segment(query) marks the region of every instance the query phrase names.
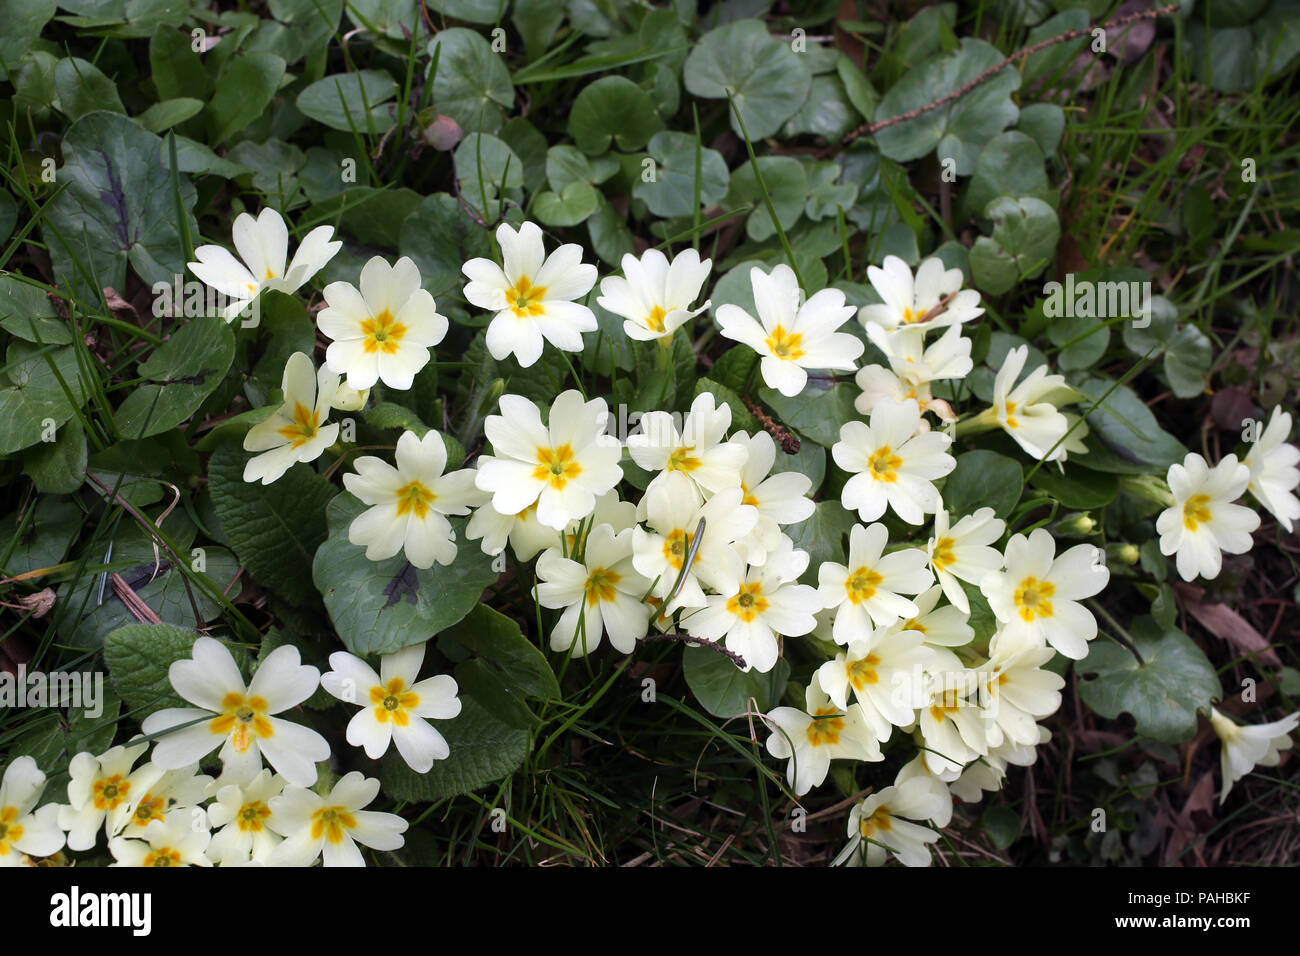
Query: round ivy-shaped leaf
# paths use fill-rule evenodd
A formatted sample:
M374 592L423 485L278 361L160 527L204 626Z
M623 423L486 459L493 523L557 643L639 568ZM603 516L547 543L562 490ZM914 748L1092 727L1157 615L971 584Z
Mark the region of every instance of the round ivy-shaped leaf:
M1042 153L1046 156L1054 154L1060 145L1065 125L1065 114L1060 106L1050 103L1035 103L1021 109L1017 127L1035 141Z
M728 209L742 208L747 205L754 208L746 223L746 232L750 239L761 242L777 234L777 223L785 230L791 229L803 213L808 193L808 179L803 165L790 156L760 157L743 165L732 175L725 202ZM776 224L769 213L759 182L760 175L776 214Z
M1017 119L1018 110L1010 94L1020 87L1020 74L1013 68L1002 69L970 93L936 109L878 131L874 139L884 155L899 162L921 158L935 150L941 159L953 158L958 175L971 175L982 147ZM980 39L965 38L958 49L929 59L911 68L884 96L876 111L876 121L906 114L952 93L1004 59L1001 52Z
M742 715L749 711L749 698L755 698L758 712L766 712L778 703L789 676L790 666L783 658L769 672L743 671L730 659L714 650L706 647L685 647L683 651L683 671L688 686L702 707L715 717L730 718Z
M985 217L994 221L993 236L981 236L971 249L970 264L973 280L981 290L997 295L1007 291L1021 279L1031 277L1045 269L1055 251L1060 232L1057 214L1047 203L1032 197L1015 198L1003 196L991 201L984 211Z
M439 33L428 45L430 58L437 57L437 74L434 79L434 102L440 112L451 117L467 132L495 132L503 125L501 109L510 107L514 100L514 88L505 64L482 35L475 31L463 28L450 28Z
M1045 171L1045 157L1036 142L1024 133L1012 130L999 135L989 142L980 153L963 199L965 209L971 212L982 212L992 200L1000 196L1031 196L1047 201L1054 195Z
M479 24L498 24L504 16L508 5L508 0L429 0L428 7L449 18Z
M381 134L388 131L395 121L395 109L387 104L398 92L397 82L386 71L364 70L356 72L330 75L310 85L297 96L296 105L301 112L333 129Z
M745 19L716 28L703 36L686 59L683 76L687 90L695 96L707 99L727 99L729 93L735 108L730 117L731 129L740 137L746 132L752 141L773 135L797 112L807 99L812 85L812 75L804 59L787 44L771 36L761 20ZM736 111L743 121L743 129L737 119Z
M14 342L6 353L8 386L0 389L0 454L7 454L43 441L51 428L56 429L73 416L75 409L85 401L85 393L75 352L70 348L60 348L48 354L28 343Z
M729 181L728 167L721 153L703 146L695 135L663 130L651 138L647 149L654 161L653 180L647 181L643 175L634 183L632 193L634 197L643 201L654 215L665 218L691 216L694 212L697 177L697 161L700 204L706 208L716 205L726 194Z
M1196 736L1198 710L1208 711L1210 705L1222 695L1215 670L1197 644L1176 628L1163 629L1150 616L1142 616L1133 621L1129 632L1141 661L1127 648L1100 638L1091 644L1088 656L1074 666L1080 676L1079 695L1093 711L1111 720L1126 712L1133 716L1138 734L1166 743L1183 743Z
M606 76L583 89L574 103L569 117L569 131L580 149L591 156L605 153L613 139L621 151L639 150L663 125L650 96L632 81L620 76Z
M946 479L942 489L943 504L952 515L966 515L984 507L992 507L998 516L1005 518L1019 501L1024 482L1022 467L1014 460L987 450L977 449L956 457L956 466Z
M355 654L388 653L424 640L462 619L477 603L484 589L496 579L489 557L463 535L463 521L454 522L453 527L460 526L458 554L452 564L423 570L414 568L401 553L383 561L369 561L364 548L348 541L348 525L368 508L347 492L335 496L326 511L330 535L316 552L311 574L343 644Z
M574 226L584 221L597 211L599 200L596 190L588 183L575 181L569 183L558 193L551 191L545 191L537 195L534 200L533 210L540 221L547 225L561 227Z

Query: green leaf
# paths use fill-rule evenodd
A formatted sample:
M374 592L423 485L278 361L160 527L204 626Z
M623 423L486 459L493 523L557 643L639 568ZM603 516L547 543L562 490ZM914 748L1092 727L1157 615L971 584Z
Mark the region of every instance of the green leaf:
M978 449L956 456L956 468L947 476L942 489L944 507L952 514L957 516L970 514L982 507L992 507L999 517L1007 517L1020 499L1024 482L1022 466L1014 460L987 450Z
M201 100L184 97L155 103L137 117L138 121L150 132L161 133L182 122L191 118L203 110L204 104Z
M461 620L475 607L485 588L498 578L489 559L476 544L457 534L458 552L453 564L422 570L413 568L401 553L384 561L372 561L365 557L365 549L348 541L348 527L367 507L347 492L332 499L327 510L329 536L317 551L311 574L343 644L355 654L388 653L429 638ZM452 523L463 532L463 519Z
M43 716L23 723L24 730L6 747L8 760L23 754L30 756L45 770L67 766L77 753L86 751L92 754L102 753L110 747L116 732L121 700L111 686L107 686L102 671L63 672L76 680L79 690L70 688L65 692L74 696L66 718L54 708L45 709ZM44 803L66 801L66 784L59 784L56 777L49 784L43 795ZM64 689L66 677L60 677L59 690ZM55 676L50 674L51 692Z
M447 292L459 290L465 280L460 271L461 264L471 258L491 256L490 233L475 224L451 195L442 193L426 196L402 223L399 244L401 254L412 258L420 270L423 286L438 299Z
M73 416L75 408L84 402L85 394L75 353L72 348L64 347L45 354L35 346L22 342L13 342L7 353L9 387L0 388L0 453L5 455L40 442L48 427L59 427ZM65 391L59 380L60 376L70 391Z
M829 389L817 387L823 382L811 382L800 396L789 398L772 389L759 388L759 398L774 410L782 423L824 447L829 448L838 441L841 424L858 418L854 404L854 387L844 383L836 384Z
M780 659L770 672L762 673L755 671L743 672L730 659L710 648L686 646L683 650L683 673L688 686L702 707L713 716L726 719L743 715L749 710L748 699L755 698L757 712L767 712L779 702L789 677L790 667L786 660Z
M383 791L392 799L407 802L438 802L481 788L514 772L527 756L530 736L528 731L513 727L495 718L473 696L461 696L462 710L457 717L449 721L436 721L433 725L446 740L450 751L447 759L435 762L429 773L416 774L393 749L382 760L380 774Z
M618 149L629 152L640 149L663 125L649 95L632 81L620 76L606 76L583 88L575 101L569 114L569 131L580 149L590 155L598 155L608 150L612 140L617 142Z
M1134 717L1137 734L1166 743L1176 744L1191 740L1197 732L1197 709L1208 712L1210 705L1222 696L1216 672L1199 646L1177 628L1162 629L1149 615L1136 618L1129 629L1142 663L1126 648L1102 639L1092 643L1087 657L1075 665L1080 696L1093 711L1111 720L1126 712Z
M479 700L493 716L512 726L527 729L538 722L526 705L526 699L554 700L560 696L560 689L550 665L540 650L527 640L516 621L480 603L463 620L444 631L438 638L439 647L447 656L458 660L455 676L462 691ZM468 653L474 656L462 659Z
M103 110L121 114L125 112L115 84L94 65L80 58L68 57L59 61L55 68L55 83L61 111L71 119L75 120L92 111Z
M512 107L515 95L509 72L501 58L482 35L475 31L463 28L451 28L439 32L427 47L431 60L437 52L438 69L433 88L433 101L440 113L452 117L465 132L496 132L503 124L501 109Z
M980 213L998 196L1031 196L1048 202L1056 193L1048 181L1045 169L1045 158L1037 143L1024 133L1011 130L998 135L983 148L976 162L972 177L963 196L963 208L971 213Z
M784 136L814 135L836 142L859 123L859 115L850 99L840 78L834 74L821 74L813 77L809 94L800 108L785 124L782 130Z
M1053 497L1065 508L1075 510L1088 510L1101 508L1116 499L1118 492L1118 480L1114 475L1075 467L1073 458L1064 472L1059 472L1054 467L1044 466L1035 471L1030 481L1032 485Z
M279 87L287 65L281 57L271 53L262 52L241 54L226 64L216 85L216 92L207 106L207 114L214 130L213 146L219 144L240 131L265 112Z
M386 133L395 121L395 107L387 103L399 92L396 81L386 71L364 70L357 72L330 75L306 87L297 97L296 104L301 112L333 129L348 131L355 129L361 135Z
M1061 107L1052 103L1035 103L1021 108L1017 128L1034 140L1044 156L1052 156L1060 146L1065 126L1065 114Z
M242 564L257 581L292 604L306 604L317 597L311 582L313 556L326 535L325 506L336 493L334 486L304 465L295 465L270 485L243 482L243 468L250 455L233 443L225 443L214 452L209 461L209 485L214 509L225 533Z
M695 210L696 168L697 151L700 164L700 203L705 209L718 204L727 193L729 175L726 162L720 152L703 147L694 135L671 131L662 131L651 137L647 149L655 164L655 179L649 183L639 176L631 188L633 197L644 201L654 215L665 218L692 216Z
M1090 453L1077 457L1079 464L1089 469L1122 474L1165 473L1171 464L1183 462L1188 450L1169 433L1160 427L1153 413L1129 387L1120 384L1111 391L1114 381L1100 376L1088 376L1075 383L1075 387L1086 395L1091 403L1099 400L1109 391L1109 397L1086 416L1090 432L1086 440Z
M575 181L566 184L560 192L544 191L537 194L534 198L533 209L538 220L547 225L559 227L569 227L577 225L593 215L599 207L599 197L595 189L587 183Z
M683 77L687 90L696 97L726 100L729 94L751 140L756 141L773 135L795 114L808 98L813 78L804 59L793 51L790 45L771 36L762 21L746 19L718 27L705 34L692 49L684 65ZM729 117L732 130L738 137L743 133L734 111Z
M752 240L760 242L777 235L778 229L764 203L758 177L761 176L772 202L780 228L787 230L793 227L803 213L808 192L807 175L802 164L791 157L779 156L775 157L760 157L741 166L732 175L724 206L731 210L748 206L753 209L746 223L746 233Z
M185 253L182 248L175 195L164 142L129 118L109 112L93 112L72 123L62 142L64 165L58 172L58 182L67 186L50 201L42 229L56 274L88 302L99 300L103 286L124 290L128 262L147 287L159 282L172 283L175 275L185 273ZM186 176L179 176L181 200L191 237L200 233L190 211L195 201L195 189Z
M127 397L115 415L122 436L131 439L145 438L173 428L188 419L221 382L234 359L234 335L229 325L219 316L194 318L173 333L163 345L139 366L139 375L146 381Z
M71 342L72 332L69 323L59 317L53 302L40 288L10 275L0 275L0 328L26 341L44 344L67 344Z
M5 517L0 525L0 577L16 576L33 570L52 566L62 560L83 522L82 510L72 500L50 496L45 496L39 499L22 535L18 535L19 513L15 512Z
M812 581L816 581L817 571L823 562L831 561L841 563L845 560L844 536L849 533L856 520L855 515L844 508L837 497L817 502L813 515L804 521L787 527L785 530L797 548L807 551L810 557L808 568L805 577ZM782 455L778 450L778 459Z
M1102 319L1064 316L1052 320L1048 327L1048 337L1053 344L1063 347L1057 357L1057 367L1063 371L1072 371L1094 367L1104 354L1110 342L1110 329Z
M886 157L901 162L920 158L935 150L941 159L953 158L957 175L971 175L983 146L1017 120L1018 110L1010 95L1020 87L1020 74L1013 68L1004 68L971 92L945 105L876 132L874 140ZM876 111L876 122L917 110L950 94L1000 62L1004 54L981 39L964 38L958 50L933 57L913 66L885 95Z
M4 33L0 40L0 78L9 79L4 70L16 65L37 39L48 22L55 14L57 7L55 0L8 0L4 6Z
M139 720L159 710L175 707L193 706L174 692L168 678L168 669L172 663L191 657L193 645L199 634L194 630L167 624L133 624L117 628L104 639L104 656L114 687L131 709L133 718Z
M991 201L984 211L985 217L994 221L992 237L982 236L977 239L970 252L970 266L974 283L986 292L996 295L1006 292L1022 279L1032 277L1045 269L1055 252L1060 230L1056 213L1047 203L1032 197L1015 198L1003 196Z
M1005 850L1011 846L1019 836L1021 828L1020 816L1008 807L995 805L990 805L982 815L982 823L989 835L990 840L996 849Z
M504 16L508 5L508 0L429 0L428 6L446 17L478 24L498 24Z
M24 461L24 472L31 477L38 491L47 494L64 494L76 491L82 484L87 463L88 449L83 428L78 420L73 418L55 432L55 441L39 443L26 454Z
M1200 395L1206 387L1209 372L1213 363L1213 348L1207 336L1196 326L1188 324L1180 327L1166 347L1163 366L1173 392L1178 398L1187 399Z
M519 189L523 183L523 165L516 153L499 138L488 134L470 133L459 145L454 154L455 172L460 181L460 195L467 205L478 211L481 218L491 222L497 218L499 204L496 200L503 192Z

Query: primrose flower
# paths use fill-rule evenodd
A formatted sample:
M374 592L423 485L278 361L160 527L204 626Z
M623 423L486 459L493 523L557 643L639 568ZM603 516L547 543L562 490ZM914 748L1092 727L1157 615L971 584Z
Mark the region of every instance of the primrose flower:
M740 473L746 462L746 448L724 440L732 418L730 405L716 403L712 393L705 391L696 396L679 432L671 414L661 411L648 412L639 419L640 431L628 436L626 444L630 455L638 466L651 472L660 472L647 487L647 491L669 473L676 472L686 475L698 488L700 498L729 487L736 487L740 481Z
M480 457L476 477L477 488L492 495L492 506L500 515L518 515L535 502L540 523L561 532L571 521L591 515L598 497L613 489L622 478L620 444L604 434L609 412L603 398L585 402L577 390L568 390L557 396L551 407L548 425L542 425L539 408L525 397L503 394L499 403L502 414L487 417L484 428L495 455Z
M1300 723L1300 713L1292 714L1278 721L1255 725L1239 725L1212 707L1209 719L1222 744L1221 757L1221 771L1223 786L1220 797L1220 806L1224 803L1234 783L1246 775L1256 766L1276 767L1281 761L1281 752L1290 749L1294 742L1290 735Z
M445 443L438 432L430 429L421 440L407 430L397 440L394 467L371 455L355 460L356 473L345 474L342 481L349 492L371 507L350 522L348 534L350 543L366 547L366 557L373 561L385 560L403 551L407 560L418 569L451 564L457 555L456 535L446 515L468 515L471 505L482 502L486 496L475 487L476 470L463 469L444 475L447 458Z
M211 866L213 862L205 855L212 836L206 824L200 828L194 828L189 817L179 815L167 821L154 820L148 824L138 838L117 837L109 841L109 849L115 861L111 866L120 867L160 867Z
M107 821L109 834L138 838L144 828L155 820L166 821L175 811L190 820L190 810L198 807L204 798L208 787L213 781L211 777L200 773L197 764L175 770L165 770L150 762L133 775L135 784L125 800L109 811Z
M1300 448L1286 442L1292 427L1292 416L1279 406L1274 408L1267 424L1244 458L1243 463L1250 471L1249 490L1255 499L1269 511L1288 532L1293 531L1293 523L1300 518L1300 501L1294 493L1300 482Z
M760 431L751 436L741 431L732 435L728 442L744 446L748 457L740 473L741 481L742 503L758 509L758 519L753 530L736 544L748 564L758 565L764 561L767 553L775 549L781 537L780 526L802 522L813 515L816 505L808 495L812 485L811 479L799 472L789 471L771 474L776 456L776 443L766 431Z
M1038 719L1047 717L1059 710L1065 679L1044 667L1055 655L1051 648L1023 639L1009 638L1000 630L991 640L989 661L981 667L986 693L985 708L988 715L1000 728L1007 738L1019 744L1033 746L1037 744L1039 737Z
M244 450L259 453L247 462L242 476L245 482L261 481L265 485L274 482L296 463L312 461L338 439L339 423L325 424L339 387L339 376L323 367L316 371L310 358L303 352L291 354L286 364L282 379L283 403L269 418L251 427L243 439Z
M610 525L598 525L587 534L581 550L581 559L567 558L556 548L548 549L537 562L536 573L541 583L536 586L536 598L543 607L564 610L550 635L550 646L553 651L568 651L575 657L584 656L598 648L603 633L608 633L610 642L619 653L630 654L635 650L637 640L645 636L649 626L649 608L640 600L651 584L636 569L633 563L633 530L629 528L616 532Z
M97 757L85 751L75 755L69 765L68 804L58 807L57 824L68 833L67 844L69 849L77 852L94 847L96 832L106 821L107 816L130 798L132 791L148 778L149 782L155 779L156 769L149 763L132 773L133 764L149 748L147 742L115 746Z
M924 331L909 326L891 334L883 332L881 326L869 322L867 326L868 335L889 360L889 368L874 364L865 366L856 373L855 382L863 391L855 400L855 407L860 414L869 415L881 401L890 400L897 402L912 399L917 401L922 412L932 412L945 422L956 421L956 416L946 401L934 398L930 383L935 381L964 378L973 368L971 357L971 340L963 337L959 326L949 326L940 338L927 347L924 343Z
M809 559L807 552L795 549L789 539L783 536L781 545L761 566L749 568L734 592L708 596L707 606L684 617L683 626L691 636L714 642L724 640L727 648L744 659L746 672L752 669L762 673L770 671L779 657L778 635L792 637L810 633L816 625L815 613L822 607L817 591L812 587L795 583L806 569Z
M964 581L977 585L988 574L998 571L1002 566L1002 555L991 544L1001 538L1006 528L1005 522L997 517L993 509L985 507L960 518L955 525L950 525L950 516L940 501L935 516L934 536L930 538L927 547L930 563L944 594L950 602L964 613L970 613L969 600L959 581Z
M474 258L463 264L462 271L471 281L464 286L464 297L473 305L496 313L486 331L486 345L491 356L498 361L513 353L521 367L530 367L540 358L545 341L564 351L579 352L583 350L582 333L594 331L599 327L593 311L572 301L584 297L596 283L597 269L582 262L582 247L572 243L559 246L548 258L545 254L542 231L535 223L524 222L517 231L504 222L495 233L503 255L503 266L484 258Z
M1087 642L1096 637L1097 627L1093 615L1078 602L1101 592L1107 584L1110 576L1099 549L1089 544L1079 544L1056 557L1054 539L1046 529L1037 528L1027 537L1021 534L1014 535L1007 544L1004 569L985 575L980 587L1009 640L1024 637L1040 644L1046 642L1067 657L1078 661L1087 655Z
M232 238L240 259L219 245L202 245L195 249L196 262L186 263L191 272L207 285L233 301L221 313L229 323L266 289L292 294L323 268L343 246L340 240L331 240L334 228L325 224L310 231L299 246L287 268L288 229L280 214L269 206L263 208L256 219L248 213L242 213L236 218L232 230Z
M272 828L276 825L268 802L283 791L287 781L263 768L251 781L242 785L232 784L221 787L207 811L209 822L213 828L218 828L206 850L208 859L225 866L254 862L266 864L273 849L282 839Z
M915 548L907 548L884 554L889 534L882 523L867 527L856 523L851 530L847 566L828 561L821 564L818 571L819 593L825 609L836 608L832 634L836 643L845 645L871 634L873 627L887 627L902 618L913 618L920 612L917 605L902 595L915 595L925 590L933 581L925 552Z
M628 337L636 340L669 342L675 330L709 307L709 301L694 309L690 308L709 276L711 260L702 260L694 249L684 250L670 262L660 250L647 249L639 259L627 253L620 260L624 277L610 276L601 280L598 304L608 311L625 319L623 328Z
M396 390L410 389L415 375L430 361L432 347L442 341L448 329L448 320L437 312L433 297L420 287L419 270L411 259L403 256L392 267L378 255L367 262L360 272L359 289L348 282L332 282L322 291L327 305L316 318L321 332L333 341L326 351L326 364L332 372L346 376L348 386L359 391L371 388L378 380Z
M394 742L400 755L416 773L428 773L435 761L446 759L451 751L441 733L429 724L428 720L448 720L458 716L462 709L457 682L450 675L436 675L421 681L418 676L425 652L425 643L407 646L381 657L379 675L360 658L345 651L334 652L330 657L331 670L322 676L321 684L328 693L345 702L362 706L348 724L346 739L353 746L363 747L368 757L378 760Z
M1056 406L1079 400L1079 393L1066 384L1063 376L1049 373L1046 365L1038 366L1019 385L1015 384L1028 358L1028 345L1009 350L995 379L993 406L976 418L1003 430L1015 440L1025 452L1037 459L1051 461L1065 461L1071 446L1065 437L1070 430L1072 422ZM1083 450L1083 445L1076 443L1073 450Z
M961 290L963 277L960 269L945 269L943 262L935 256L921 262L914 277L906 263L899 256L885 256L883 267L869 266L867 271L868 279L883 301L877 305L868 305L861 308L858 317L870 334L871 325L875 325L885 332L893 332L899 328L926 330L961 324L981 315L984 310L978 306L979 293L973 290Z
M906 866L927 866L931 863L930 846L939 839L939 831L912 821L936 820L951 815L951 797L941 783L929 775L917 775L869 796L851 810L848 821L848 843L832 864L881 866L891 854Z
M730 488L719 492L701 505L690 480L681 472L668 472L660 482L652 482L643 499L647 528L634 527L632 537L633 565L647 582L654 582L654 596L666 599L682 577L677 597L664 611L668 613L679 607L703 607L707 602L702 585L719 592L733 593L740 585L746 565L736 543L753 532L759 517L756 507L742 503L742 489ZM685 565L701 521L705 523L692 564Z
M846 508L857 511L864 522L877 521L889 507L903 520L911 524L921 524L925 514L936 512L940 498L933 481L950 473L956 466L955 460L948 452L952 439L946 434L920 430L920 408L916 401L910 399L901 403L881 402L872 412L869 424L858 421L846 422L840 429L840 440L832 446L832 457L837 465L852 475L842 489L841 500Z
M807 384L807 369L853 370L866 345L855 335L836 331L855 314L852 306L847 306L844 293L836 289L822 289L800 305L801 292L793 270L788 265L777 265L769 275L756 267L749 270L758 318L732 304L721 305L715 312L722 335L749 346L761 356L760 370L765 383L787 397L799 395Z
M379 794L380 782L354 770L340 778L327 796L322 796L302 787L288 785L281 794L268 800L268 804L280 833L285 839L272 850L268 862L272 866L308 866L323 856L323 865L360 867L366 864L357 843L373 849L391 851L402 847L408 822L395 814L363 810Z
M5 770L0 782L0 868L21 865L23 856L42 857L54 854L64 846L64 834L58 823L59 806L51 803L34 810L46 786L46 777L32 757L24 755L14 759Z
M319 686L320 672L314 667L302 664L297 647L282 644L262 660L250 683L246 685L230 652L220 641L203 635L194 642L191 658L172 662L168 678L174 690L195 708L166 708L146 717L141 726L146 735L165 734L156 741L152 761L164 769L180 769L197 762L219 745L224 772L215 785L253 778L260 769L262 756L291 783L307 786L316 782L316 763L329 758L329 743L316 731L273 715L303 703Z
M935 774L955 774L968 764L1002 742L1003 736L1000 728L989 719L979 700L981 689L978 685L979 673L965 668L931 672L925 693L927 698L919 709L917 730L925 744L924 758L928 768Z
M1161 554L1176 555L1176 567L1183 580L1190 581L1198 575L1208 579L1216 578L1222 567L1222 553L1239 554L1248 552L1253 544L1252 534L1259 526L1259 517L1252 509L1232 503L1249 487L1251 470L1230 454L1212 468L1200 454L1190 452L1181 464L1173 464L1168 468L1167 481L1175 502L1157 517L1156 526Z
M833 759L846 759L871 762L883 760L879 742L864 721L857 706L835 706L814 678L805 691L805 710L788 707L776 707L763 718L772 732L766 742L767 751L775 758L788 760L787 775L796 795L802 796L824 782Z

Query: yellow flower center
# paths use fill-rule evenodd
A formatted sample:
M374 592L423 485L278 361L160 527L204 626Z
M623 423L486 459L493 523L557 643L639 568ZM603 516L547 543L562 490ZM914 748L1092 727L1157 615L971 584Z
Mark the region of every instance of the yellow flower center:
M19 814L16 806L7 806L0 810L0 857L7 856L11 844L21 839L25 829L14 822Z
M894 454L890 446L883 446L872 453L868 460L868 471L875 480L893 483L897 481L897 471L903 464L902 458Z
M943 694L929 709L931 716L938 722L943 722L947 715L956 711L963 705L963 701L956 689L947 689Z
M769 607L769 602L762 595L762 585L758 582L742 583L739 591L728 600L726 606L727 611L737 616L745 623L751 622Z
M645 320L646 325L650 330L661 334L665 332L664 320L666 315L665 311L661 306L655 305Z
M275 734L266 714L268 704L265 699L259 696L246 697L239 692L229 692L222 700L223 713L209 723L211 733L223 736L229 735L233 747L240 753L246 752L256 738L268 739Z
M163 820L165 816L166 799L162 797L157 797L147 793L139 803L132 817L132 824L143 827L154 820Z
M397 490L397 513L399 517L409 512L413 513L417 519L424 520L429 511L429 507L436 499L436 495L418 480L412 480Z
M342 806L321 807L312 814L311 833L312 839L319 840L323 835L331 843L336 845L342 842L346 831L354 828L358 825L355 817Z
M902 323L909 324L917 321L925 314L916 310L909 306L903 308L902 317Z
M243 804L236 818L238 829L242 832L261 832L265 825L264 821L272 814L266 802L258 801Z
M852 603L856 605L870 599L876 594L878 586L883 582L883 576L866 566L861 566L846 579L845 587L848 598Z
M801 348L802 338L802 333L789 333L779 324L765 341L772 355L783 360L794 361L802 357L807 353Z
M569 480L576 478L582 471L581 466L577 463L570 444L566 443L557 448L538 447L537 452L538 465L534 469L532 477L536 480L545 481L557 490L562 490Z
M621 580L621 574L605 568L598 568L591 571L585 584L585 592L587 604L592 607L601 601L610 602L614 600L616 592L614 585Z
M687 551L687 542L685 532L681 529L674 529L665 539L663 547L663 554L672 567L677 570L681 570Z
M1040 581L1032 575L1021 580L1012 597L1022 619L1027 622L1031 622L1037 617L1050 617L1054 614L1050 598L1055 594L1055 587L1050 581Z
M180 851L167 847L152 849L142 863L142 867L173 867L182 865L182 859Z
M698 457L694 457L690 453L694 451L694 446L682 446L673 451L667 463L666 470L673 471L690 472L700 467L702 463Z
M1008 428L1015 429L1019 427L1018 421L1013 416L1017 408L1017 403L1008 400L1005 405L1006 424Z
M742 480L741 484L742 496L742 504L749 505L755 507L760 507L760 503Z
M834 708L823 708L818 710L812 715L814 719L809 724L806 731L808 740L813 747L818 747L824 745L834 745L839 743L839 736L845 725L844 721Z
M1198 494L1190 497L1183 506L1183 523L1188 530L1195 531L1199 524L1211 522L1212 514L1209 505L1211 499L1208 495Z
M295 402L294 407L293 424L279 428L278 433L289 441L292 447L296 449L316 438L320 421L320 416L318 412L307 408L300 403Z
M361 329L364 335L363 348L367 354L378 352L393 354L398 351L401 341L408 330L404 324L396 322L389 310L385 309L377 315L361 323Z
M130 782L124 780L122 774L116 774L110 777L96 780L92 788L94 805L97 810L114 809L125 799L130 789Z
M377 685L370 688L369 698L374 708L373 713L377 722L381 724L386 723L390 718L395 726L404 727L410 723L410 712L419 705L420 697L409 689L402 678L394 677L385 685Z
M936 571L942 571L948 566L955 562L955 556L954 552L955 540L950 537L942 537L935 542L931 558L931 562Z
M861 820L859 827L860 834L864 839L871 839L879 831L888 831L892 829L892 821L888 805L882 805L875 810L871 817Z
M507 297L511 303L510 308L518 318L541 316L545 311L543 303L546 287L532 285L530 279L526 276L521 276L512 289L507 292Z
M849 681L854 688L859 691L868 685L873 685L879 682L879 676L876 669L880 662L880 658L873 654L869 654L864 658L846 663L846 671Z

